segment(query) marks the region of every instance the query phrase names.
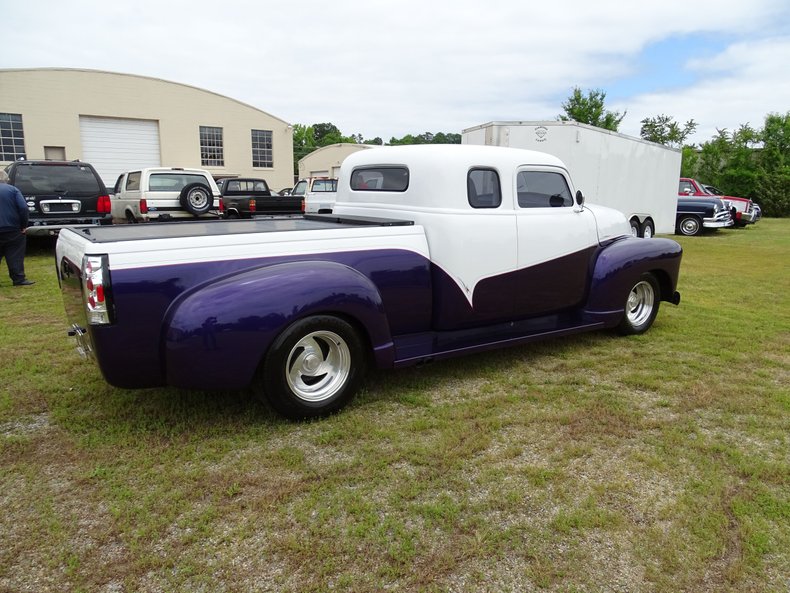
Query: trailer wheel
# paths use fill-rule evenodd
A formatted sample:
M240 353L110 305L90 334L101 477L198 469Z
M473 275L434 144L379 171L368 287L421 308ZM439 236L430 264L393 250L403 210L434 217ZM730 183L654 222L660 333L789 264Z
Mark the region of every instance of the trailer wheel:
M632 335L644 333L650 328L658 312L660 303L660 289L658 283L653 275L649 273L643 273L627 294L624 315L618 327L619 333L623 335Z
M677 221L676 228L676 234L681 234L687 236L693 236L701 234L702 226L701 221L698 216L690 215L684 215Z
M653 221L651 219L647 219L643 224L641 228L641 237L648 239L653 237L655 233L655 229Z
M348 322L334 316L320 315L298 320L288 327L276 338L264 360L263 373L263 391L271 406L278 412L289 419L298 420L325 416L338 411L350 402L360 387L367 366L363 342L358 333Z
M180 204L186 211L195 216L199 216L208 212L212 205L213 197L210 188L204 184L200 183L192 183L184 187L180 194Z
M640 235L640 225L638 219L635 218L630 220L630 224L631 234L634 237L639 237Z

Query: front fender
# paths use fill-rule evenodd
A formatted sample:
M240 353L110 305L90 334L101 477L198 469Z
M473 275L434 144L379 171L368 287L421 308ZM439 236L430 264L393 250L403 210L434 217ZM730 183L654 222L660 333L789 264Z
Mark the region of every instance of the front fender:
M665 238L644 239L628 237L616 241L602 248L595 262L590 284L589 294L584 312L587 319L602 321L608 325L616 325L620 320L624 312L627 295L642 274L646 272L653 273L658 280L661 292L661 300L673 302L677 301L676 291L683 248L676 242Z
M163 346L167 383L179 387L206 389L236 389L249 384L269 346L279 333L295 320L315 314L330 313L349 318L366 331L378 363L385 366L394 356L394 348L381 296L373 283L361 273L343 264L326 261L299 261L266 266L228 276L209 284L200 286L173 304L165 317L164 340Z

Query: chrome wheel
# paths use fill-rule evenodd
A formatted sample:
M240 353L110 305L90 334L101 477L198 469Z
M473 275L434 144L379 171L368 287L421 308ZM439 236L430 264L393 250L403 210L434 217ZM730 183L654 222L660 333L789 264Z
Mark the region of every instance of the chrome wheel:
M643 280L636 284L632 289L627 300L626 311L626 316L631 326L637 328L643 325L651 318L656 300L656 295L653 285L648 282Z
M286 360L286 380L289 387L297 398L312 403L323 401L330 398L343 388L350 374L352 361L349 346L342 337L331 331L322 330L312 332L299 340L290 351Z
M681 220L678 226L681 234L688 236L692 236L696 235L700 232L701 226L700 222L698 218L691 216L693 217L686 217Z

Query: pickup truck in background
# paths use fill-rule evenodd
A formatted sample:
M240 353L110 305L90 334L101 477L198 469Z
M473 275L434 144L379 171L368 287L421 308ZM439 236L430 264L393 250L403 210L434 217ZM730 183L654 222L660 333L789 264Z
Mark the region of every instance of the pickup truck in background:
M716 194L711 190L706 189L705 185L692 178L684 178L680 177L679 182L678 195L693 198L703 198L718 197L731 208L732 216L735 226L743 227L748 224L752 224L758 220L758 209L755 209L752 199Z
M352 154L342 163L337 203L333 215L153 225L124 225L91 230L71 229L61 233L56 248L56 268L77 349L95 359L107 382L119 387L140 388L167 385L191 389L236 389L250 386L286 418L313 418L338 411L353 398L369 365L391 369L586 331L613 328L626 335L643 333L652 326L662 300L679 304L677 286L682 250L676 242L666 238L633 239L628 220L618 211L585 203L560 159L543 153L517 149L454 145L380 147Z
M734 223L730 208L720 199L713 196L706 198L694 198L678 197L678 201L676 221L676 234L691 236L699 235L706 229L714 229L731 227Z
M113 219L117 221L138 222L157 221L164 222L178 219L215 218L220 216L222 205L219 190L211 174L207 171L200 169L155 167L126 172L118 177L111 200Z
M337 193L337 185L338 181L336 178L320 177L301 179L294 187L291 192L291 196L297 197L302 200L302 210L306 213L316 213L327 214L332 213L336 199Z
M250 218L257 214L301 214L302 208L302 197L282 196L270 190L266 181L258 178L227 178L219 181L218 185L222 198L224 213L225 218Z

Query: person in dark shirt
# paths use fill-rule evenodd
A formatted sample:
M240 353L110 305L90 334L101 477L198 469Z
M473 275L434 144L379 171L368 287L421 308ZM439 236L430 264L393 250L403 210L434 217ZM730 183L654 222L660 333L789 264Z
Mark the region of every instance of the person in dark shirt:
M24 270L24 261L26 245L26 233L29 217L28 209L22 194L15 186L8 184L8 174L4 171L0 171L0 263L5 256L9 274L14 286L25 286L34 284L34 282L27 279Z

